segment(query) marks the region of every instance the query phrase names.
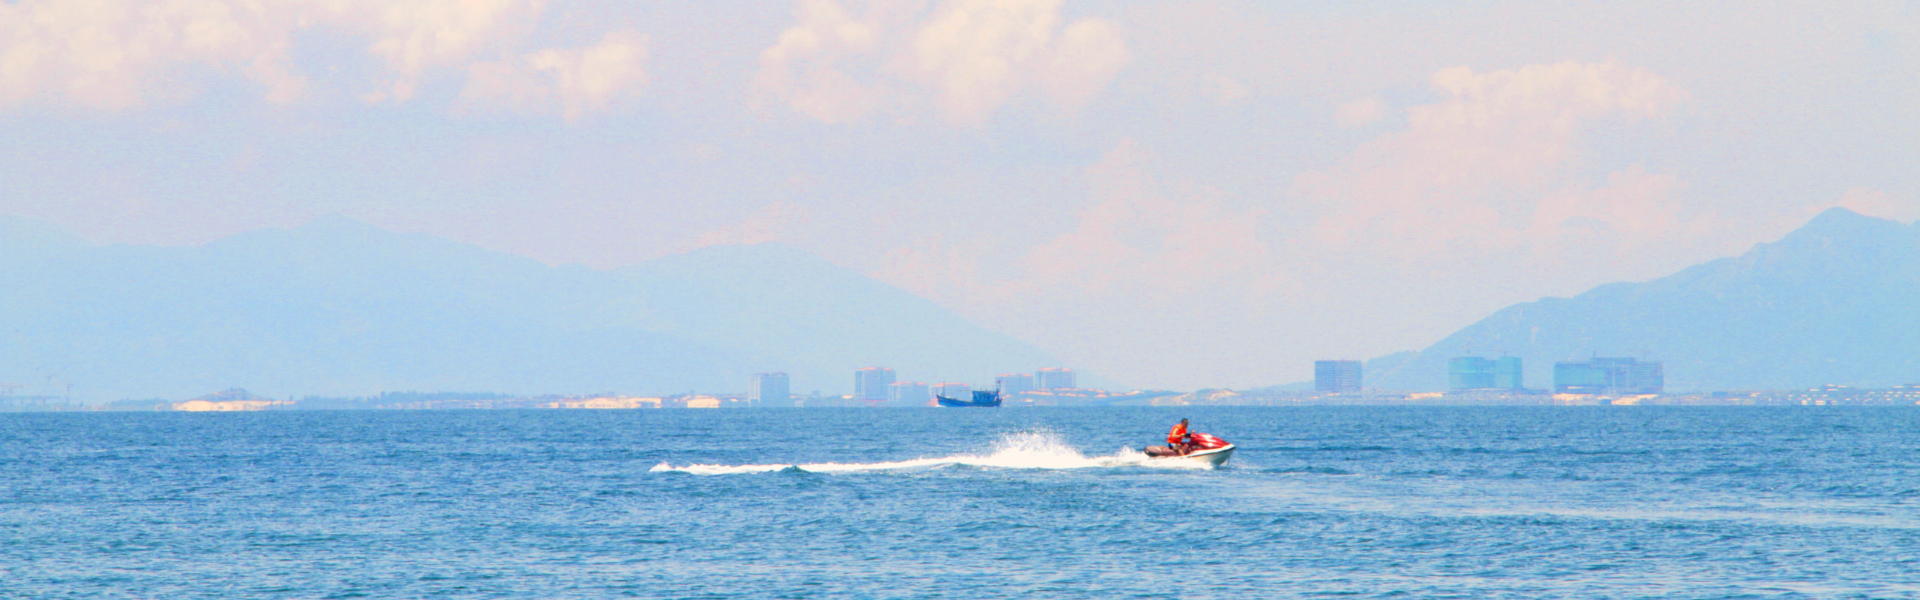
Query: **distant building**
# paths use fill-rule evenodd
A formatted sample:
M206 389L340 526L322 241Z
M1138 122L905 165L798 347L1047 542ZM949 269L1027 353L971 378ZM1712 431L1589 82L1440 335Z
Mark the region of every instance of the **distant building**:
M899 405L922 405L927 403L931 398L927 384L919 382L897 382L888 386L888 403Z
M1035 374L1035 387L1040 390L1063 389L1076 389L1075 373L1070 369L1059 367L1042 369Z
M960 383L941 383L933 386L932 392L939 396L963 400L971 400L971 391L970 386Z
M750 376L748 400L754 405L765 407L789 407L793 406L788 375L784 373L757 373Z
M1493 387L1493 360L1477 357L1455 357L1448 361L1448 387L1452 390L1488 389Z
M1587 361L1573 362L1556 362L1554 369L1554 384L1556 393L1621 395L1663 393L1664 387L1663 363L1658 361L1637 361L1631 358L1596 358Z
M1495 361L1494 372L1494 388L1517 390L1524 389L1521 358L1515 357L1501 357Z
M1003 395L1012 395L1036 390L1034 377L1030 374L1024 373L1001 374L997 379L997 383Z
M1457 357L1449 360L1449 388L1455 390L1486 389L1522 389L1521 362L1518 357L1503 357L1496 359L1491 359L1476 357Z
M888 386L896 382L895 373L892 369L881 367L869 367L855 371L854 394L854 399L865 401L885 401L888 397Z
M1323 360L1315 362L1315 388L1317 392L1338 393L1358 393L1362 387L1362 362L1351 360Z

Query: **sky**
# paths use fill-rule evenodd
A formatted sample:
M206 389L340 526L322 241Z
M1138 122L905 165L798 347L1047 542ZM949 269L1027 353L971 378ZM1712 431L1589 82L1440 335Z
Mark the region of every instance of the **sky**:
M1054 0L745 3L476 0L11 0L0 3L0 213L49 220L98 243L195 245L253 229L295 227L331 213L561 264L612 268L717 244L783 242L815 253L1050 351L1071 366L1140 388L1249 387L1310 379L1313 359L1366 358L1424 347L1502 307L1617 281L1646 280L1773 240L1834 205L1905 222L1920 218L1920 2L1689 2L1065 2Z

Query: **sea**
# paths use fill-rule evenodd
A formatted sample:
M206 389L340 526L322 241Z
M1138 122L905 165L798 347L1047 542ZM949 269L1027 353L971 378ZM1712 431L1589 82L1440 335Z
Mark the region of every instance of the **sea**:
M1110 408L370 411L0 414L0 598L1920 598L1920 409L1857 407L1119 407ZM1140 453L1182 418L1239 446L1221 469L1148 463Z

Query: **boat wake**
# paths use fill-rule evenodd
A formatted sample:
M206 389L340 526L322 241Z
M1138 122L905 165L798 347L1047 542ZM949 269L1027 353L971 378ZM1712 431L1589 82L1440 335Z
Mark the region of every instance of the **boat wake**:
M1098 468L1141 467L1175 469L1209 469L1210 465L1186 461L1152 461L1142 452L1124 447L1112 455L1090 457L1067 445L1059 435L1047 432L1023 432L1001 435L988 454L958 454L944 457L870 463L757 464L745 465L722 465L694 464L674 466L664 462L651 468L650 472L678 472L705 475L760 473L791 469L819 473L928 470L956 466L967 466L985 468L1058 470Z

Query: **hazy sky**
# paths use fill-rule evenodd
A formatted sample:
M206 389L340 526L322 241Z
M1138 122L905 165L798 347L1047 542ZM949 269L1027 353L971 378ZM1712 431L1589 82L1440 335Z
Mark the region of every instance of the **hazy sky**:
M552 262L610 268L710 244L785 241L934 300L981 324L1045 347L1072 365L1141 387L1250 386L1308 379L1313 358L1363 358L1423 346L1510 303L1577 293L1602 282L1652 278L1777 237L1828 206L1907 221L1920 217L1920 2L1465 2L1445 11L1428 2L1079 2L1000 0L920 2L654 3L485 0L14 0L0 5L0 212L52 220L98 242L193 245L251 229L295 226L333 212L401 231L421 231Z

